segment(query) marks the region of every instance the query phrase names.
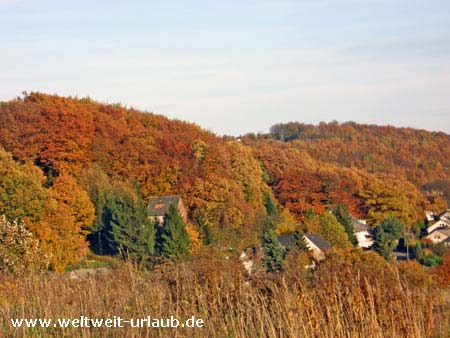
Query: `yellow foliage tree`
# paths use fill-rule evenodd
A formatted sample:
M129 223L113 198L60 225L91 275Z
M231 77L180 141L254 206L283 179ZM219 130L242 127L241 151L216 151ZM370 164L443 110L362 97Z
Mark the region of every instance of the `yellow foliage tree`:
M189 236L189 242L190 242L189 246L189 250L191 254L196 255L199 253L202 246L202 241L200 233L194 225L190 223L188 223L185 228Z
M294 215L290 213L288 209L284 208L280 213L280 220L277 226L276 230L277 234L287 234L295 232L297 228L298 222Z
M364 199L368 223L373 226L377 225L384 219L389 216L393 216L397 218L405 224L409 226L420 220L423 214L423 208L425 200L418 189L411 183L405 180L397 178L392 178L385 175L367 175L360 187L359 195Z
M75 222L75 228L80 229L84 236L86 235L93 223L95 210L93 205L86 191L82 190L72 176L66 173L61 173L55 181L53 186L50 190L52 195L57 201L66 205L70 208L71 214L74 218Z
M4 215L11 221L17 219L25 221L27 225L31 229L40 219L46 207L46 203L50 197L48 191L44 188L45 177L40 169L28 163L22 164L15 161L10 153L6 152L0 146L0 214Z
M86 192L79 187L73 177L62 172L61 175L55 180L54 185L50 188L50 192L52 199L48 206L46 214L37 230L38 236L42 242L42 248L49 256L51 268L61 273L68 265L78 264L85 256L88 248L86 240L86 235L88 234L94 219L94 208Z

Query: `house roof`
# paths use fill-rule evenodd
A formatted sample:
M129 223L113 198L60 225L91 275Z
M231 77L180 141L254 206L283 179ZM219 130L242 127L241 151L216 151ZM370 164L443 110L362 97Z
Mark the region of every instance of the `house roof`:
M148 205L148 208L149 216L164 216L167 212L170 206L173 205L177 206L181 200L181 197L177 195L173 195L175 196L157 196L150 198Z
M439 232L449 237L450 237L450 228L446 227L441 227L443 228L438 228L433 231L432 233L437 232Z
M304 234L305 238L306 237L315 245L321 250L331 249L332 248L330 244L318 234ZM292 233L287 235L281 235L277 237L280 244L286 247L292 244L293 244L293 237Z
M447 210L440 214L438 222L445 223L445 224L450 226L450 209L447 209Z
M444 226L449 225L450 225L450 220L443 218L440 219L433 223L430 224L433 225L437 223L439 224L443 224Z
M330 244L318 234L305 234L305 238L306 237L315 245L321 250L331 249L332 248Z
M435 215L436 214L432 211L425 211L425 215L428 220L433 220Z
M440 219L436 221L431 223L428 223L427 232L430 233L435 230L437 229L450 227L450 220Z
M287 235L282 235L278 236L278 241L284 246L288 246L292 244L293 240L293 235L291 234Z
M352 224L354 232L360 232L367 231L368 229L368 225L360 220L353 217L352 218Z
M450 238L450 228L446 227L440 227L438 228L437 228L427 235L426 238L431 238L437 233L442 234L448 238Z

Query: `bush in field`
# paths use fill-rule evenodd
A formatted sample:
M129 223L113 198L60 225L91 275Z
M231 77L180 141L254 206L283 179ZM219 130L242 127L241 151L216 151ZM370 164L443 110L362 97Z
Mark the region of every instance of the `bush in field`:
M38 262L43 262L43 256L40 250L38 240L36 240L31 232L26 229L23 223L18 221L10 222L7 220L5 216L0 216L0 271L9 272L13 273L33 268L39 266Z
M444 287L448 287L450 284L450 252L449 252L443 257L442 264L438 266L431 270L432 273L437 282L443 286Z
M443 261L442 257L440 257L437 255L433 253L424 253L420 255L419 260L423 265L431 267L435 267L441 264Z

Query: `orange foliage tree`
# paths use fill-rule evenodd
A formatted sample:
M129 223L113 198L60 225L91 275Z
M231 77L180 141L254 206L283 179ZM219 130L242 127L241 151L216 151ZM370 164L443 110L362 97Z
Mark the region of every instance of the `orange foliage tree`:
M73 177L66 173L62 173L54 182L54 184L50 189L50 193L52 198L44 217L36 231L42 242L42 248L50 258L51 268L57 271L62 271L69 265L76 264L85 258L88 246L86 240L86 236L90 231L94 218L94 208L86 192L79 187Z

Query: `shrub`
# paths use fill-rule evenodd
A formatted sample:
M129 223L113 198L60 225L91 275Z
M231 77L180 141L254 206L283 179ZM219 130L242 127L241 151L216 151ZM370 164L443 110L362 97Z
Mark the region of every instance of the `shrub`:
M419 259L420 263L421 263L424 265L431 267L435 267L441 264L442 264L443 259L433 253L428 253L430 254L422 254Z
M4 215L0 217L0 271L4 271L13 273L37 267L41 265L43 261L43 256L39 247L39 242L34 237L32 233L26 229L23 222L13 221L14 222L9 222Z

